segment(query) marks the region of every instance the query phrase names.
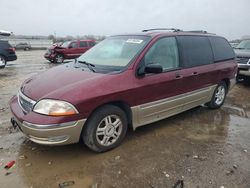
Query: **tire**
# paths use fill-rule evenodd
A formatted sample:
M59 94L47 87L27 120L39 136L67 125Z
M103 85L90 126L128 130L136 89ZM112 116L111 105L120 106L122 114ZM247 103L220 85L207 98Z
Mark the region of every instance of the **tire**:
M250 86L250 77L249 76L245 76L243 82L244 85L246 86Z
M0 69L6 68L5 67L7 62L5 57L1 55L0 56Z
M225 100L228 89L226 83L223 81L219 83L215 89L215 90L212 97L211 101L206 104L210 109L216 109L220 108L223 104Z
M105 105L94 112L88 120L86 125L82 133L82 137L83 141L85 144L87 146L92 150L96 152L104 152L112 149L120 145L126 134L128 125L126 115L124 111L118 107L117 106L109 105Z
M64 59L63 55L61 54L57 54L55 57L54 62L57 63L63 63Z
M25 51L29 51L31 49L29 47L25 47L24 50Z

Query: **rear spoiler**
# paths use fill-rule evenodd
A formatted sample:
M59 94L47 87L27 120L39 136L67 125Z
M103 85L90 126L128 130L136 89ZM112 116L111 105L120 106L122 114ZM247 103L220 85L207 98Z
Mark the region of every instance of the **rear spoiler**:
M5 36L9 36L13 33L12 32L1 30L0 31L0 35Z

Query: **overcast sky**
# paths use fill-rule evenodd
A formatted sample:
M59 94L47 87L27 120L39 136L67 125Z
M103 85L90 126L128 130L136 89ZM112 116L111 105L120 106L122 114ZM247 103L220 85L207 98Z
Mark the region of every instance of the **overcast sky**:
M95 35L108 35L135 32L148 28L171 27L179 28L185 30L204 30L224 36L230 40L240 38L244 35L250 35L250 0L140 0L48 0L0 0L0 30L6 30L14 32L14 34L37 35L47 35L56 33L57 36L94 34Z

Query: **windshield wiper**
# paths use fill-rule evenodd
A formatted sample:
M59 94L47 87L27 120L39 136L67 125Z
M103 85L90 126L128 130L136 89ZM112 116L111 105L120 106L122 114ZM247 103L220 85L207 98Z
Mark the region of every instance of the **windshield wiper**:
M96 72L94 68L92 68L96 66L95 65L87 62L85 61L79 61L77 62L85 65L87 65L87 66L92 72Z

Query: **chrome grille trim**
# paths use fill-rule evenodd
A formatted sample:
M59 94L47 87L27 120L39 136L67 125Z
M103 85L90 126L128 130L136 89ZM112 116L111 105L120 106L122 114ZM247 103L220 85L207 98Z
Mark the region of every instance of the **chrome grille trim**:
M32 111L33 108L36 102L37 101L35 101L31 99L26 96L19 90L18 95L18 102L23 111L27 113L31 111Z
M236 59L238 64L249 64L250 62L250 58L243 57L239 57Z

